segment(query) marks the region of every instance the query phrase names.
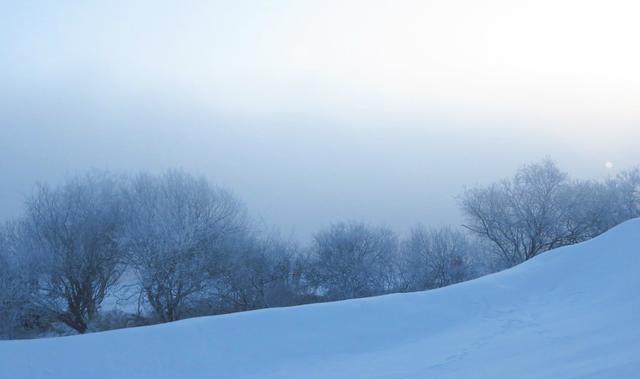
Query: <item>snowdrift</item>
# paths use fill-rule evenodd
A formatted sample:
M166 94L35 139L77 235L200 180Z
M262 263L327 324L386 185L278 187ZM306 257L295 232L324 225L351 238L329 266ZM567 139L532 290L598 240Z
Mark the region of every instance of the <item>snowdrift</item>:
M513 269L439 290L288 308L266 310L187 320L169 324L70 337L23 341L0 341L0 378L154 378L510 378L611 378L636 377L640 371L640 220L632 220L589 242L548 252Z

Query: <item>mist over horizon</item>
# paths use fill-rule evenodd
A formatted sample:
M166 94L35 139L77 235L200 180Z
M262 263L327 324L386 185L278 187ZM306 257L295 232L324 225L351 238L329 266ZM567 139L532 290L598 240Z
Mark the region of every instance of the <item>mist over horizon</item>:
M605 9L596 2L540 2L535 5L494 0L482 6L469 1L439 2L278 2L239 2L232 6L219 2L192 2L180 7L163 2L117 2L99 5L63 1L54 6L27 2L9 5L0 17L5 32L0 38L0 220L15 217L36 182L57 183L69 175L95 168L126 173L182 168L235 192L253 215L286 234L305 240L320 227L346 218L386 225L402 233L418 222L428 225L459 224L461 219L456 198L466 186L489 183L511 175L519 166L549 157L574 177L600 179L640 164L638 99L640 95L639 54L632 46L640 30L632 16L638 5L616 1Z

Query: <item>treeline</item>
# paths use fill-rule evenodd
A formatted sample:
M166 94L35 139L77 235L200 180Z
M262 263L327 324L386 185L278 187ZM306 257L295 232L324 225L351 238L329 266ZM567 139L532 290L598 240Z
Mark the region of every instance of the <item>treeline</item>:
M459 198L466 223L460 227L429 228L417 226L401 239L389 228L357 222L339 222L316 233L310 246L302 247L254 225L243 204L230 192L179 170L159 175L122 176L94 172L69 179L59 186L38 185L25 202L23 216L0 227L0 338L24 338L94 331L172 321L190 317L437 288L470 279L514 265L550 249L587 240L628 219L640 216L640 171L636 169L602 181L572 180L549 160L523 167L511 178L488 186L466 189Z

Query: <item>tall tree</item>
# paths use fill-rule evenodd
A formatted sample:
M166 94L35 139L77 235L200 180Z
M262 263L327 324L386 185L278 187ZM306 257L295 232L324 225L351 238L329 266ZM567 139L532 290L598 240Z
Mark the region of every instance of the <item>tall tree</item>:
M120 180L109 175L101 173L92 173L85 176L72 178L60 186L54 187L39 185L26 204L26 215L24 226L33 246L33 252L39 256L38 276L39 290L43 295L40 300L41 306L55 317L80 333L87 331L89 321L95 317L102 302L116 283L123 271L123 252L118 248L117 239L122 223L122 205L120 199Z
M142 174L134 178L127 191L127 224L121 242L129 254L129 259L135 269L140 287L147 302L160 321L172 321L182 318L192 304L205 294L211 278L222 270L229 239L246 229L245 210L239 201L227 191L210 185L205 179L194 177L181 171L170 171L160 176Z

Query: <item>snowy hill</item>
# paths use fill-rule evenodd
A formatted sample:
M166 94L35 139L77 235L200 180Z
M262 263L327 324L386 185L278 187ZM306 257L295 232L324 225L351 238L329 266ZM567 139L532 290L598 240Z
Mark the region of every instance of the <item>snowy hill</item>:
M640 219L626 223L589 242L549 252L510 270L439 290L288 308L266 310L188 320L156 326L52 339L0 342L0 378L316 378L575 378L596 377L615 378L636 377L640 371Z

